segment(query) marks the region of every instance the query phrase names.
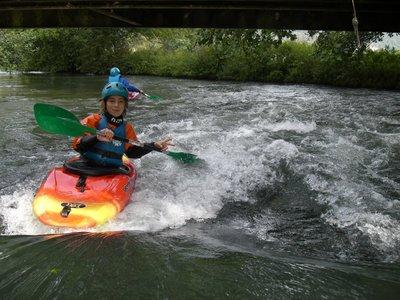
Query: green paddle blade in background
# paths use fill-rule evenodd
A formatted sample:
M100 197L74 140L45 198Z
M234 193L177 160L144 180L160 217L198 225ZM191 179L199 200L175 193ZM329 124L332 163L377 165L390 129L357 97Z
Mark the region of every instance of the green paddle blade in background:
M162 100L163 99L159 96L153 95L151 95L144 93L144 94L148 99L158 101L158 100Z

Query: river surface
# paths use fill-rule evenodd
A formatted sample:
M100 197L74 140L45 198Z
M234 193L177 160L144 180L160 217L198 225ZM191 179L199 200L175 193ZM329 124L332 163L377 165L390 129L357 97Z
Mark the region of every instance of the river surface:
M400 291L400 135L400 92L313 86L198 81L152 77L131 77L135 84L150 94L162 96L162 101L141 100L130 104L127 120L133 122L141 140L149 142L170 135L176 143L174 150L195 153L203 160L195 165L180 164L164 154L152 153L135 162L139 175L131 203L111 222L86 232L46 227L34 217L31 205L35 191L49 170L74 154L68 137L46 134L35 124L32 108L36 102L52 103L70 110L80 118L98 110L98 99L106 77L88 76L9 75L0 72L0 145L1 149L0 190L0 298L9 299L33 298L166 299L232 298L237 299L261 298L370 299L375 298L398 299Z

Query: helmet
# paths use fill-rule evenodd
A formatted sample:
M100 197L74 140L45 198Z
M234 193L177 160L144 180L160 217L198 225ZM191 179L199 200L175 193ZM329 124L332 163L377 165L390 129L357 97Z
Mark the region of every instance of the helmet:
M115 67L114 67L110 69L110 76L112 77L117 76L121 74L119 68Z
M101 94L101 98L106 101L108 97L113 96L120 96L124 97L127 102L128 98L128 91L125 86L121 83L117 82L111 82L113 83L108 83L103 89Z

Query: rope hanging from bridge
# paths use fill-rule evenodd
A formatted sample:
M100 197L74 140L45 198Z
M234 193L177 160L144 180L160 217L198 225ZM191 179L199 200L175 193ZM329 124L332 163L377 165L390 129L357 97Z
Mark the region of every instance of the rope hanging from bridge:
M356 34L358 48L362 47L361 46L360 39L359 35L358 26L359 23L357 18L355 5L354 0L352 0L353 10L353 16L352 23L354 28L355 36Z

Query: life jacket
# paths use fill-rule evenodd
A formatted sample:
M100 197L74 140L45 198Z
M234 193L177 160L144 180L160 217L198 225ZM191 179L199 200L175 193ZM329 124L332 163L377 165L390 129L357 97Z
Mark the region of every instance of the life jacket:
M121 141L113 140L110 142L105 142L99 141L92 147L87 151L81 154L86 158L100 165L104 166L119 167L123 165L122 161L122 157L125 152L125 142ZM114 135L124 138L126 137L125 122L123 122L114 129L110 129L114 132ZM103 115L100 120L97 126L97 130L101 130L107 128L108 123L107 118Z

